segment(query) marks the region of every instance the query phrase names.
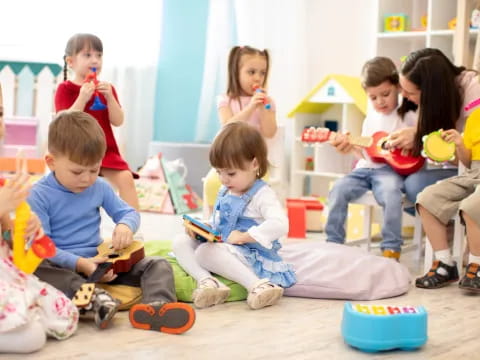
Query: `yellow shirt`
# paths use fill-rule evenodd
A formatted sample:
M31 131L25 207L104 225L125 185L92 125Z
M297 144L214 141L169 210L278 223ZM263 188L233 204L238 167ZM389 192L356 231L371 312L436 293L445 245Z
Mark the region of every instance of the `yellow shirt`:
M471 158L472 161L480 160L480 108L475 109L468 118L464 130L463 139L465 147L471 150L472 153Z

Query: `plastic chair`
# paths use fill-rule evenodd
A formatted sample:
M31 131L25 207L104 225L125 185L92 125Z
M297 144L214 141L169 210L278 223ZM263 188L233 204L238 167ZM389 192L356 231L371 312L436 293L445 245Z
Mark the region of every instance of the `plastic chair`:
M367 251L370 251L371 247L372 234L371 233L371 228L373 212L375 207L379 207L372 192L370 190L360 197L350 202L350 203L355 204L364 205L365 207L363 222L363 237L362 241L366 242ZM420 261L422 246L421 247L422 235L422 228L421 219L418 213L415 211L413 243L411 246L405 247L405 251L416 249L415 260ZM413 207L414 205L403 196L402 205L405 208Z

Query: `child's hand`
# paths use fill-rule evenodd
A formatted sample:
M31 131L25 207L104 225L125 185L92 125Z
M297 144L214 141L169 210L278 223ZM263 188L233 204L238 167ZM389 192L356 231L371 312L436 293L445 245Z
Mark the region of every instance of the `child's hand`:
M185 232L190 238L195 239L196 234L191 229L187 227L185 227Z
M263 106L265 99L267 99L267 96L265 92L261 91L255 91L252 97L248 106L252 108L256 108L260 106ZM261 90L263 89L258 88Z
M18 173L13 178L9 179L3 187L0 187L0 217L10 212L15 210L18 205L25 201L28 195L30 187L29 182L29 178L28 174L22 173Z
M413 149L414 145L414 141L416 132L416 128L412 127L413 128L406 128L400 129L395 131L390 134L388 142L390 147L394 148L407 149Z
M113 93L111 84L107 82L99 82L96 87L96 91L97 89L107 100L113 97Z
M109 259L106 257L95 256L97 257L87 258L80 257L77 262L76 268L77 272L83 273L88 277L94 273L100 263L108 262ZM113 273L113 268L105 273L99 281L99 282L107 283L112 281L118 276Z
M2 232L9 231L13 231L13 222L11 218L9 213L5 213L7 214L3 214L0 218L0 221Z
M461 146L463 143L463 138L461 134L455 129L448 129L450 130L443 131L442 129L441 134L442 139L450 143L454 142L456 146Z
M228 237L227 242L231 244L244 245L242 244L248 243L252 243L257 242L246 232L241 232L237 230L233 230Z
M123 249L127 247L132 243L133 239L133 233L132 231L127 225L123 224L117 224L113 232L112 239L112 245L115 250L119 250Z
M82 85L80 89L79 96L83 102L84 101L86 103L89 101L93 94L95 90L95 84L92 82L87 82L83 84Z
M350 134L346 134L336 133L330 140L330 144L335 147L337 151L343 154L347 154L353 150L353 146L350 142L348 135Z
M30 217L27 223L27 226L25 232L25 241L27 241L31 238L37 238L42 236L43 235L43 231L40 220L39 219L36 214L32 212Z

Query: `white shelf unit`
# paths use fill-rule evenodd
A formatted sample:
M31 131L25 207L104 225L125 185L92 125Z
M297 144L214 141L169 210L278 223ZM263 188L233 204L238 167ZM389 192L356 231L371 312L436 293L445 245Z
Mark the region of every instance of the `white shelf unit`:
M365 115L358 106L358 102L365 100L363 90L353 91L361 100L355 99L332 78L318 88L314 89L300 105L294 110L292 143L290 185L290 196L295 197L313 194L326 197L328 194L330 182L350 172L353 165L354 157L350 155L341 155L328 142L308 144L301 141L301 135L305 127L325 127L325 121L337 121L338 131L343 133L348 131L352 136L360 136ZM306 170L306 158L313 156L314 166L314 171ZM328 89L332 86L336 88L335 95L327 95ZM309 194L305 188L306 178L310 184L311 190ZM312 106L303 112L302 103ZM357 78L358 86L360 82Z
M438 48L453 61L454 59L454 50L453 46L454 38L454 30L448 28L448 22L457 16L457 0L377 0L377 6L378 22L376 32L376 44L375 55L390 57L398 66L402 58L411 52L426 47ZM427 15L427 27L423 30L417 30L401 32L384 32L384 17L388 15L403 13L409 17L410 21L410 29L421 29L421 16ZM473 53L474 45L478 29L470 29L470 53Z

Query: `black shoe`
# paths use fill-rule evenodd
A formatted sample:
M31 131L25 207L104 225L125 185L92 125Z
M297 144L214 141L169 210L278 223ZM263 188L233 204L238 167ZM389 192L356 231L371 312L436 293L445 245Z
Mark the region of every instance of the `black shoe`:
M480 292L480 279L479 275L480 265L476 263L471 263L467 265L466 270L464 277L460 280L459 287L462 289L475 292Z
M452 282L455 282L459 280L458 270L455 261L452 267L438 260L436 260L427 274L422 277L416 279L416 287L428 289L434 289L446 286L447 285Z

